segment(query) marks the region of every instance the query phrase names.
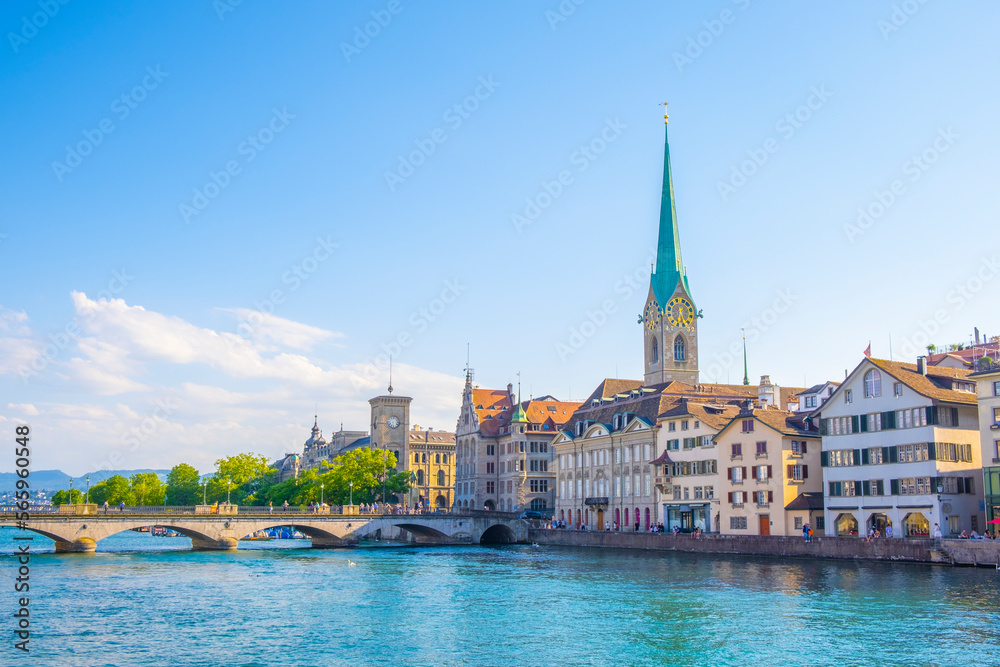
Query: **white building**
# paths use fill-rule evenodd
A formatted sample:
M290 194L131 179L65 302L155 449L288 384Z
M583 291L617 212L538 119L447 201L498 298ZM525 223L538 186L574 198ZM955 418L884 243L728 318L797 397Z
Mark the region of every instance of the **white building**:
M991 521L1000 518L1000 364L990 358L987 363L981 364L982 370L971 375L977 382L977 390L979 413L981 452L982 457L986 520ZM987 526L996 530L998 525Z
M827 535L865 535L871 528L884 532L889 526L894 537L933 535L933 525L939 524L943 535L955 535L964 530L983 530L985 518L979 504L982 497L981 455L975 387L968 370L927 366L923 357L915 365L866 357L811 418L820 422L825 503L825 529Z

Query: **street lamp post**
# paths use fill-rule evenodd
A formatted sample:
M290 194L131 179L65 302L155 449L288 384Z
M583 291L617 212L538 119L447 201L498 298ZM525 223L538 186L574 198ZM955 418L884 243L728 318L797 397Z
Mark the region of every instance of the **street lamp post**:
M325 483L321 483L321 507L324 503L324 495Z
M207 477L203 479L203 505L207 505Z
M349 503L352 507L353 505L353 481L352 479L349 483L350 497Z
M72 504L72 490L73 480L71 477L69 480L69 496L67 500L67 504Z
M227 479L227 505L230 505L231 481L231 477Z
M90 477L89 475L86 477L87 487L85 499L85 504L89 504L89 491Z

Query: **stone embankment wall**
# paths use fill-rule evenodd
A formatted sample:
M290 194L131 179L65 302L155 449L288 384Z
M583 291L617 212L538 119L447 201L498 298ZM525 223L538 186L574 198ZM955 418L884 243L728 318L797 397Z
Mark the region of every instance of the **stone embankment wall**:
M719 535L702 535L699 539L689 535L672 536L668 533L620 533L603 531L545 530L530 530L529 541L539 544L561 546L619 548L700 553L734 554L777 557L800 557L967 564L994 564L1000 561L1000 541L944 540L938 546L933 539L879 539L866 542L864 538L851 538L816 536L808 543L801 537Z

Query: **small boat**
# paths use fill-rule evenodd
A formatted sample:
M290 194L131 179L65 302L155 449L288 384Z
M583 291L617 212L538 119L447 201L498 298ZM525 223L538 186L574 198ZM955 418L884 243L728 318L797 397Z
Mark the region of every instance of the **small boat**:
M245 536L239 539L242 541L267 541L277 539L272 535L265 530L261 530L251 535Z

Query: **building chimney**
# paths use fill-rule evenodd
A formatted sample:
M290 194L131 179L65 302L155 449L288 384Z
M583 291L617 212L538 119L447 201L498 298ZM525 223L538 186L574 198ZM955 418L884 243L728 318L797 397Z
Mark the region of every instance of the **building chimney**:
M921 356L917 358L917 372L922 375L927 376L927 365L925 356Z

